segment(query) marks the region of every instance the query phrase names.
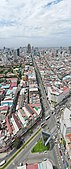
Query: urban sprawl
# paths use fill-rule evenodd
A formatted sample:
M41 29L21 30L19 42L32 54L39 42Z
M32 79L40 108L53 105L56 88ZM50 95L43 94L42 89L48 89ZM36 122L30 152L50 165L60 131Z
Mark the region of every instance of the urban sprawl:
M3 165L9 169L11 168L24 169L52 169L55 167L63 169L70 169L71 165L71 47L65 48L67 47L53 48L44 48L32 47L29 43L27 47L21 47L17 49L12 49L4 47L3 49L0 49L0 166ZM32 149L37 143L41 138L45 147L49 146L49 150L45 151L41 151L41 153L32 153ZM17 153L19 157L17 157L16 153ZM18 150L20 151L20 156ZM21 152L22 148L23 152ZM15 154L15 158L14 158L14 154Z

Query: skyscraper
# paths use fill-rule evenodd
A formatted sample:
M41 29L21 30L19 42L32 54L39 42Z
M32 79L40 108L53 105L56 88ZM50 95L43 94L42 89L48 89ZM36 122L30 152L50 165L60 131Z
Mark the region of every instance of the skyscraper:
M17 50L17 56L21 55L20 54L19 47Z
M31 46L32 45L28 44L27 49L27 53L31 53Z
M71 46L69 46L69 51L71 55Z

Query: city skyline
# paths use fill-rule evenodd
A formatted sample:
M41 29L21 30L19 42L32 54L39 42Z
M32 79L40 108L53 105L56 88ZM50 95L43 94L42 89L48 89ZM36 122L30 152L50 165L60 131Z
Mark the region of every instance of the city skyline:
M28 44L29 43L32 45L42 47L69 46L70 46L71 42L70 33L71 35L71 11L70 13L71 5L71 1L69 0L32 0L19 0L1 0L0 5L0 48L4 46L9 47L15 47L24 46Z

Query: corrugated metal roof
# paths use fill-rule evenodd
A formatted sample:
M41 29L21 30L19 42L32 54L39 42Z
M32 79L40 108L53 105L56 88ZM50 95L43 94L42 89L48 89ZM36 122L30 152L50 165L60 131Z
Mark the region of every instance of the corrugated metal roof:
M38 164L28 164L26 167L26 169L38 169Z
M8 130L11 135L12 133L12 129L9 122L8 117L7 115L6 120L6 125Z

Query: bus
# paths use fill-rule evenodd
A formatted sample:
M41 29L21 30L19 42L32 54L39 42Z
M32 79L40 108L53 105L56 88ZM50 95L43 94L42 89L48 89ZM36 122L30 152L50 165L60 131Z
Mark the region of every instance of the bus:
M45 120L47 120L51 117L50 116L49 114L46 118L45 116Z
M42 128L45 124L45 122L42 122L41 125Z

